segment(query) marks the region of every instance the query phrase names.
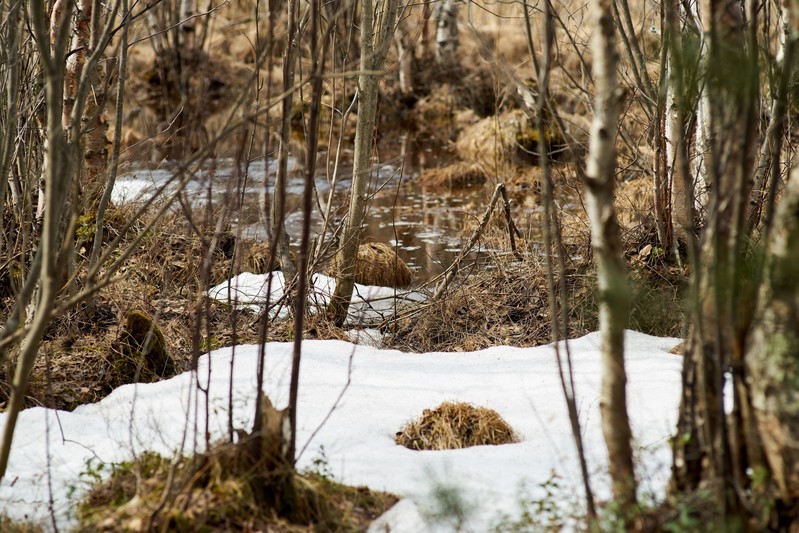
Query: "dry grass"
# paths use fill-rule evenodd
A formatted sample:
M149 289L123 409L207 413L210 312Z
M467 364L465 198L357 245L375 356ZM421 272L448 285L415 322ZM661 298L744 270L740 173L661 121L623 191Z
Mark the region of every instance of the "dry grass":
M617 185L616 190L615 207L620 225L623 231L630 231L643 225L654 228L654 185L652 179L647 177L622 182Z
M403 288L409 287L413 280L412 272L405 262L401 259L391 247L382 243L371 242L359 245L355 268L356 268L355 279L356 283L366 285ZM335 276L338 270L335 260L328 270L330 276Z
M425 409L419 419L407 423L395 437L395 442L412 450L440 450L459 449L474 446L507 444L517 442L518 438L514 431L495 410L482 407L476 407L467 403L444 402L433 410Z
M444 167L437 167L428 169L421 173L419 179L421 184L427 187L438 189L453 189L466 188L472 186L485 184L486 180L486 175L479 165L471 163L457 162Z
M515 174L519 165L523 162L516 157L518 149L516 140L518 135L528 127L528 119L521 110L504 113L498 116L485 118L464 130L459 137L455 145L457 153L463 160L476 163L489 174L503 177Z
M509 263L507 258L493 257L491 263L465 273L444 297L438 301L421 304L414 312L399 319L394 325L397 329L385 341L386 345L399 349L422 353L434 351L472 351L498 345L519 346L534 346L551 342L551 328L545 266L529 256L524 262ZM597 326L592 306L595 302L589 279L572 270L567 275L568 296L571 302L570 333L576 336L587 333Z
M245 439L236 445L218 444L209 453L190 458L181 458L173 462L151 453L146 453L133 462L118 466L109 480L94 487L78 509L79 526L76 531L166 531L183 532L208 531L244 531L297 532L330 531L344 532L365 531L371 522L391 507L398 499L392 495L369 490L365 487L351 487L339 484L320 474L293 475L296 498L292 501L290 514L267 504L275 498L270 487L272 473L266 470L262 463L253 463L245 433Z
M172 215L167 217L145 236L112 284L100 290L91 305L84 303L55 319L47 329L26 396L26 406L42 406L70 410L82 404L99 401L117 386L131 381L120 376L131 372L119 372L119 355L127 318L132 311L139 310L154 318L161 331L166 350L173 362L175 373L188 370L192 357L192 332L198 320L201 325L200 353L235 343L257 342L258 336L251 312L233 310L229 305L204 298L202 294L205 289L200 282L201 258L205 257L212 234L201 235L190 229L183 216ZM234 264L235 238L226 234L212 254L211 284L226 279ZM7 400L9 378L7 365L0 368L0 406ZM143 226L138 223L122 243L123 248ZM124 210L112 214L111 220L126 216ZM118 230L108 226L109 231L114 237ZM148 379L156 379L156 373L151 373ZM10 305L10 299L4 299L4 305Z
M46 530L41 526L32 522L15 521L5 516L0 515L0 530L4 533L42 533Z

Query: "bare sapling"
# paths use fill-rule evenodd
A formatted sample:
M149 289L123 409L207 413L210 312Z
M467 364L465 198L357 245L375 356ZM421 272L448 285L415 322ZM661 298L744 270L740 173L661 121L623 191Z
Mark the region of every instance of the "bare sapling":
M296 276L297 270L289 252L289 237L285 229L286 205L286 191L288 176L288 167L290 132L294 98L291 89L294 83L299 42L298 12L300 3L296 0L288 0L287 4L288 14L288 29L286 46L283 57L283 88L287 93L283 100L280 131L280 142L278 152L278 165L270 207L271 235L271 240L276 248L277 257L287 284L291 284Z
M547 117L557 118L557 112L551 105L549 94L549 83L555 33L551 1L544 2L544 41L541 60L537 59L533 45L528 8L525 9L525 24L528 48L534 65L537 69L539 91L534 103L536 124L539 134L539 160L542 172L542 186L544 210L543 230L549 310L551 325L551 339L555 352L559 378L567 409L570 425L580 467L588 518L592 521L596 516L596 507L587 464L580 423L568 336L569 303L567 299L565 262L558 214L556 210L549 157L549 144L547 140ZM556 291L555 275L557 271L560 283Z
M355 261L360 242L367 201L367 185L371 172L371 153L377 110L379 80L396 26L399 0L380 0L376 6L371 0L363 0L361 4L361 45L360 72L358 78L358 111L356 129L351 193L348 213L341 239L336 263L339 269L336 278L336 288L331 299L329 313L336 324L343 324L346 319L355 280Z

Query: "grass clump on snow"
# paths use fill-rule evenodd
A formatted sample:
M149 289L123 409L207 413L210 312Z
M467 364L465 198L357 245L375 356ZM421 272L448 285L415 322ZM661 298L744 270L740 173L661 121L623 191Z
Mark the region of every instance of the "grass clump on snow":
M391 494L373 491L365 487L352 487L337 483L322 473L293 474L294 491L290 514L268 503L276 497L270 485L270 473L249 459L250 446L241 443L233 445L225 443L215 446L210 452L190 458L167 459L153 453L145 453L134 461L117 466L111 478L91 489L78 509L79 526L76 531L168 531L183 532L208 531L251 531L296 532L327 531L346 532L365 531L370 523L396 503L397 498Z
M435 409L426 409L420 418L408 423L396 434L395 442L412 450L434 450L457 449L481 445L497 445L513 443L519 440L511 426L495 411L488 408L473 406L467 403L444 402Z

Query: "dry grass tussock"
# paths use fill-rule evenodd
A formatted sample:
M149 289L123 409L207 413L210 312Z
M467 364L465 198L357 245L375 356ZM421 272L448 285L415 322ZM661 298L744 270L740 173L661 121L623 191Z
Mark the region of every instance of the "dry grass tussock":
M421 417L407 423L395 437L395 442L412 450L437 450L458 449L483 445L498 445L519 442L517 435L507 422L494 410L465 403L444 402L435 409L425 409Z
M225 443L214 446L210 452L191 458L181 458L171 461L152 453L145 453L134 461L117 466L110 479L94 487L78 508L79 531L166 531L183 532L208 531L252 531L291 532L335 531L341 532L365 531L370 523L396 503L397 498L389 494L370 490L365 487L352 487L339 484L320 473L294 474L293 480L297 496L281 510L265 503L275 499L270 485L273 473L251 458L248 440L233 445Z
M407 265L396 253L392 247L382 243L372 242L359 245L355 267L355 281L360 284L367 285L402 288L406 288L410 286L413 280L413 273ZM335 277L339 269L334 259L328 269L328 274Z

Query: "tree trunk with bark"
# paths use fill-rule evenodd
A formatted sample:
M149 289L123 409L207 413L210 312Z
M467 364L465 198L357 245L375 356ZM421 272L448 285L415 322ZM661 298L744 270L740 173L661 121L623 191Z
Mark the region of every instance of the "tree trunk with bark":
M799 401L799 278L795 272L799 261L799 166L793 172L776 215L775 222L768 245L766 262L759 300L760 303L744 360L750 376L751 403L755 420L762 439L767 462L782 499L787 504L799 501Z
M339 270L336 277L336 288L330 302L330 315L337 324L343 324L346 318L355 280L355 262L360 241L367 200L367 183L369 179L371 166L371 151L377 110L379 74L377 74L383 67L396 25L398 6L398 0L382 0L376 14L372 0L362 0L361 27L361 43L360 74L358 78L358 112L356 130L352 185L349 208L341 238L336 262Z
M446 70L450 70L456 68L459 64L458 50L459 46L458 29L458 7L455 0L441 0L435 8L433 16L436 24L435 43L435 55L436 61L440 67Z
M613 483L613 493L622 517L630 517L636 501L636 486L631 445L631 434L626 404L626 375L624 363L624 334L629 312L629 290L626 279L626 268L623 260L619 228L614 210L615 142L621 102L623 93L618 84L616 71L618 59L610 0L593 0L590 5L594 26L593 42L594 76L597 91L585 178L593 249L596 262L600 299L599 309L602 361L602 380L600 402L603 432L608 450L609 468Z
M692 307L689 314L689 329L683 364L683 392L674 447L673 489L688 492L704 486L710 487L721 520L726 521L738 516L749 505L740 491L750 483L749 472L762 464L759 437L753 429L748 388L749 380L744 369L743 358L754 299L753 282L744 265L751 254L746 230L756 137L757 59L745 37L745 27L739 2L726 0L703 6L702 20L707 52L706 92L710 97L706 117L698 117L696 122L705 124L714 134L703 149L699 131L694 157L704 163L709 187L708 214L701 245L691 259L695 266ZM732 413L725 411L725 384L730 378L732 382Z
M79 190L81 196L79 210L86 212L90 212L95 210L102 194L105 181L102 177L106 169L108 158L108 119L105 111L107 100L105 72L99 61L93 68L90 94L79 119L82 132L80 140L83 154L83 164ZM101 16L102 4L93 0L79 0L76 5L72 49L76 51L68 56L66 70L66 82L63 111L63 123L66 131L73 129L72 120L73 108L78 97L77 91L82 77L87 58L96 48L100 30L99 21Z

